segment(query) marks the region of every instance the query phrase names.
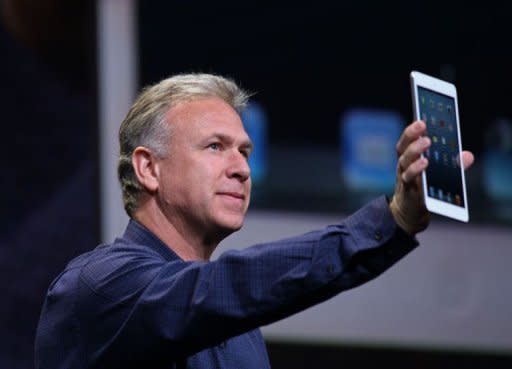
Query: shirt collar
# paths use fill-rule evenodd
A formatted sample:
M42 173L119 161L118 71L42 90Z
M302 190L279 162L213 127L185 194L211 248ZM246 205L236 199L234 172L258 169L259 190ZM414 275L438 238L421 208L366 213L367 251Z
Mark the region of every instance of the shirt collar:
M136 243L140 245L146 246L159 253L162 257L168 261L177 260L181 260L181 258L168 246L155 235L144 226L135 220L131 218L122 237L131 242Z

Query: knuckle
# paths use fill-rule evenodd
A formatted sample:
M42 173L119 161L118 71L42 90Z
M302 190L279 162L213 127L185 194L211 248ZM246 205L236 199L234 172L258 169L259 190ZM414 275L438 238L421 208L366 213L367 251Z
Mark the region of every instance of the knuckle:
M405 163L404 160L405 162L405 157L402 155L401 155L398 160L398 164L400 169L403 171L406 169Z

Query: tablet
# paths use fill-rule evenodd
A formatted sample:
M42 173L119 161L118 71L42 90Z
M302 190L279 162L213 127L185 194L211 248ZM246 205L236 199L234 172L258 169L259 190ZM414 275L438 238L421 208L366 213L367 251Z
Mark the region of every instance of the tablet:
M415 120L423 120L427 126L427 134L431 140L431 146L423 155L428 158L429 163L422 175L423 192L426 206L430 212L465 222L469 222L469 216L465 177L462 163L460 126L457 93L455 85L451 83L413 70L410 75Z

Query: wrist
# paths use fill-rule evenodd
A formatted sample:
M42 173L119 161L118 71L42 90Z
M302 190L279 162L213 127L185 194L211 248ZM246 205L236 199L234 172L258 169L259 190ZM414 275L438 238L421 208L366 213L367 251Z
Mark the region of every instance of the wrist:
M430 220L430 215L427 210L421 214L416 214L412 211L407 211L404 206L396 196L393 196L389 203L389 207L395 222L399 227L409 235L414 236L418 233L426 229Z

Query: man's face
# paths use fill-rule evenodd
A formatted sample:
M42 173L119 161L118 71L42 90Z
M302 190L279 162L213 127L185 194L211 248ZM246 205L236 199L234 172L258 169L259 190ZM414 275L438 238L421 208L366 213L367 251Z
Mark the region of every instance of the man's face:
M245 214L249 205L251 186L250 170L247 160L252 148L251 142L236 111L219 98L208 97L179 103L171 108L166 115L168 121L172 126L169 148L169 155L163 159L159 159L159 185L157 197L166 217L179 229L186 232L198 232L199 236L223 238L242 227Z

